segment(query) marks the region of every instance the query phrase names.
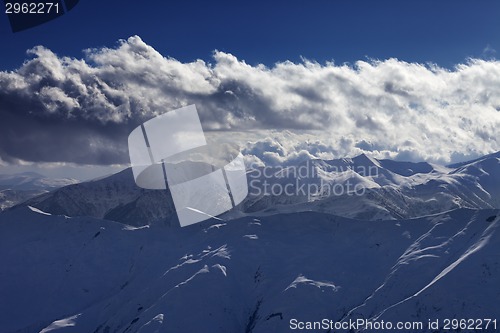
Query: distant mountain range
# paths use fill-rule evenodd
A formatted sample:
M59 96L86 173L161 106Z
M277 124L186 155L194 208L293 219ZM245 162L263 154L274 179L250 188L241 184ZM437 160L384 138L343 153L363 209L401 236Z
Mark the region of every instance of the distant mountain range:
M26 172L24 173L14 174L10 175L6 174L0 175L0 211L13 206L34 197L48 192L55 189L69 185L78 183L78 181L74 179L70 179L66 178L62 179L54 179L48 178L36 173L30 172Z
M485 208L500 208L500 151L471 162L458 165L445 167L423 162L419 163L379 160L363 155L350 159L340 159L327 161L321 160L306 161L303 166L317 176L300 179L297 186L312 184L326 184L326 195L320 194L312 197L280 195L271 195L249 196L245 202L243 212L261 213L277 211L314 211L327 212L346 217L371 220L386 219L405 219L443 212L453 209L462 208L480 209ZM354 195L341 189L348 189L347 183L359 185L363 190L361 195ZM292 171L292 177L275 177L267 178L269 182L292 183L295 176ZM335 188L340 189L339 194L334 193ZM277 171L277 176L284 171Z
M379 160L363 155L350 159L322 160L312 160L288 167L260 167L248 171L249 197L234 210L223 215L223 219L232 219L250 214L262 216L279 212L292 212L309 211L324 212L351 218L369 220L392 219L405 219L439 213L458 208L485 209L500 208L500 152L453 166L440 166L424 162L419 163ZM29 205L53 214L102 218L137 226L157 223L171 225L178 225L172 200L168 191L142 189L136 186L130 168L119 173L103 179L69 185L29 200L22 205ZM277 189L286 188L287 192L280 193Z

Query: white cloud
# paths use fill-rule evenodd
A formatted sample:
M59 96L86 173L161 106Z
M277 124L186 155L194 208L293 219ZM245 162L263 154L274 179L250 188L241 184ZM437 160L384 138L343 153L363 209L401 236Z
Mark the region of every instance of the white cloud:
M500 124L500 61L472 59L449 70L433 65L426 65L390 59L383 61L359 61L352 65L321 64L305 60L299 64L285 61L271 67L250 65L230 54L216 51L212 65L201 60L185 63L163 56L136 36L120 42L119 47L87 50L85 59L60 57L44 47L37 47L30 51L34 57L14 72L0 72L0 114L3 118L0 127L0 155L4 161L12 162L17 160L106 164L127 162L126 137L130 130L145 120L174 108L195 103L200 113L204 128L212 130L230 130L246 146L245 150L250 158L268 163L284 163L314 157L330 158L369 152L380 157L447 162L499 150L498 131ZM258 130L259 135L249 135L247 130ZM58 143L57 136L68 144ZM16 128L15 134L8 129Z
M488 58L494 58L497 52L492 46L488 44L483 50L482 55L483 57Z

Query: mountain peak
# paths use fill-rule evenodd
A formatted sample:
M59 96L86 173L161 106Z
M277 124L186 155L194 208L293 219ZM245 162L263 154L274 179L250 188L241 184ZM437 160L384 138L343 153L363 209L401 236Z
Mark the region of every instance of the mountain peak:
M377 159L367 155L364 153L361 154L351 159L355 164L366 165L374 165L378 167L380 166L379 160L377 160Z
M486 155L485 155L475 159L457 163L451 164L447 166L447 167L456 169L462 167L473 164L483 161L491 159L499 159L500 157L500 151L499 151Z

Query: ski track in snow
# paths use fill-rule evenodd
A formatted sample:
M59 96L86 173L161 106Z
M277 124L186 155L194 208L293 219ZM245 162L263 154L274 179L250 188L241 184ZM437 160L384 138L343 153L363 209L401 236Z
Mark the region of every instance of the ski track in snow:
M407 265L414 261L426 258L439 258L438 255L424 253L438 249L442 249L453 242L458 237L464 235L469 227L475 222L477 222L477 213L469 221L466 226L462 228L451 237L443 242L434 246L425 247L421 249L420 244L426 239L431 237L436 228L443 224L439 222L435 224L425 233L418 238L403 254L398 260L385 280L371 295L367 297L363 303L347 312L347 314L340 321L345 321L357 311L368 305L368 302L376 298L379 293L385 288L388 282L394 275L402 265ZM481 236L477 237L464 252L460 248L457 252L461 253L458 258L454 260L426 285L415 293L383 309L376 314L370 317L369 320L376 321L388 311L410 300L419 296L425 291L455 269L460 264L488 244L489 241L496 229L500 216L497 216L493 222L482 232Z
M291 288L296 288L300 285L310 285L316 287L320 289L323 288L328 288L332 289L333 292L337 291L340 287L341 286L337 286L332 282L322 281L318 281L312 280L307 278L301 274L283 291L286 291Z

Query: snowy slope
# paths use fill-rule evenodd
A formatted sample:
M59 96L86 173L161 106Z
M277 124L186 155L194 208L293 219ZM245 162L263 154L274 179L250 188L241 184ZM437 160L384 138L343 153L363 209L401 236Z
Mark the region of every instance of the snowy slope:
M358 318L399 321L444 318L500 318L500 257L499 210L458 210L414 220L357 221L322 213L309 212L261 217L247 217L227 222L214 220L184 228L165 228L161 226L134 228L104 220L49 215L34 208L19 207L0 214L0 332L93 332L98 333L117 332L220 332L245 332L249 333L290 332L289 320L312 321L327 318L336 321Z

